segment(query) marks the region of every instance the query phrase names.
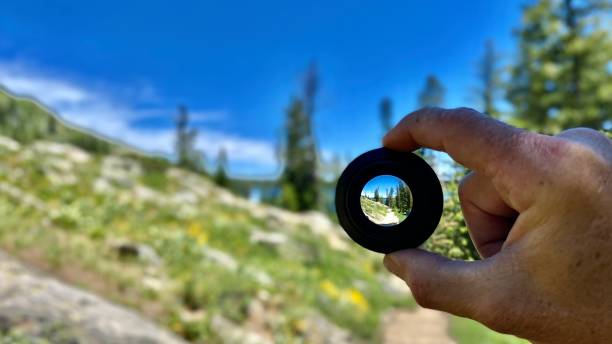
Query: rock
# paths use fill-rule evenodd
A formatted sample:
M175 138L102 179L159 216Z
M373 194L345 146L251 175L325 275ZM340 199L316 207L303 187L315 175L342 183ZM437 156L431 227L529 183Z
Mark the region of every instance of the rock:
M0 193L7 195L12 198L16 201L22 203L35 209L41 211L47 211L46 204L36 197L28 193L13 185L4 182L0 182Z
M164 287L164 281L159 278L152 276L147 276L143 277L142 282L143 286L144 286L150 290L158 292L162 290Z
M16 141L11 138L4 136L0 136L0 149L6 150L12 152L14 152L20 149L21 145Z
M287 242L288 238L286 234L275 232L265 232L257 229L251 230L250 241L251 243L260 244L266 244L272 246L276 246L281 245Z
M73 343L110 344L120 343L149 344L161 343L174 344L184 344L185 342L124 307L113 304L87 292L68 286L56 280L31 271L24 266L0 252L0 317L3 328L18 329L23 333L34 338L40 338L53 343Z
M163 198L161 194L154 190L148 187L141 185L136 185L132 191L133 197L137 200L148 202L153 202L161 204Z
M334 324L320 314L314 314L306 319L305 330L306 342L313 344L349 344L360 343L356 339L352 337L348 331Z
M257 282L262 285L267 286L268 286L272 285L273 281L269 274L264 271L257 269L253 267L249 267L245 269L245 272L249 275Z
M411 291L407 285L403 280L396 276L388 273L379 275L379 279L382 286L385 292L398 296L407 296L411 295Z
M141 165L135 160L123 157L110 155L104 158L101 169L101 177L106 179L113 183L123 187L130 187L134 185L142 173Z
M235 271L238 267L238 263L234 257L227 253L223 251L209 247L209 246L202 247L202 252L205 257L210 260L229 270Z
M189 204L193 205L198 204L199 200L198 196L195 193L188 190L183 190L173 194L171 197L171 201L178 205L185 204Z
M74 163L81 164L89 162L91 158L90 155L81 149L71 145L67 144L60 143L47 141L37 141L29 147L35 153L41 155L50 156L58 156L66 159Z
M211 323L212 328L224 344L271 344L272 341L256 333L243 328L218 314L213 316Z
M161 259L154 249L149 246L145 244L139 243L134 243L118 241L109 243L113 249L117 251L118 255L122 258L129 258L138 259L142 261L152 265L157 266L161 264Z
M104 178L96 178L93 183L93 190L95 193L102 194L109 194L114 192L114 188L108 180Z

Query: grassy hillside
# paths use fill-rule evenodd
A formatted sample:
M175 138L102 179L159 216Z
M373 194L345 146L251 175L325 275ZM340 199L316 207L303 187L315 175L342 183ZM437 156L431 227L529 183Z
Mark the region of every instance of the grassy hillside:
M365 214L369 216L374 219L378 219L382 218L387 214L389 209L387 206L369 199L361 195L360 201L361 207Z
M0 172L0 248L72 284L88 289L117 302L131 306L189 340L196 342L312 342L319 338L346 338L351 342L375 342L378 337L379 321L387 310L397 307L410 308L415 304L404 288L394 288L379 256L351 244L338 226L320 213L296 214L272 207L251 203L215 186L205 177L174 167L167 161L138 154L65 125L32 102L14 99L0 91Z
M105 140L94 137L91 133L87 133L70 126L66 124L31 100L23 99L19 99L11 96L0 88L0 135L11 137L21 143L30 143L34 141L43 139L69 143L90 151L101 153L109 153L112 148L119 148L119 146L112 144Z

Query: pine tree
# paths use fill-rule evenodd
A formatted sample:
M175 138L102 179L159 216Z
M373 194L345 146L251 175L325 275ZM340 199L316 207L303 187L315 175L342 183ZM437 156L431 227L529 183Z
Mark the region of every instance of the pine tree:
M391 129L392 125L392 102L390 98L385 97L381 101L379 106L380 118L384 134L385 133L386 133Z
M438 107L442 106L444 102L445 92L445 88L439 80L435 75L429 75L426 80L424 87L420 93L418 97L418 102L420 107Z
M390 188L387 192L387 206L392 209L395 208L394 197L394 188Z
M376 202L380 202L381 199L380 198L379 188L377 187L374 192L374 201Z
M498 54L495 49L494 42L490 40L485 43L485 50L484 54L479 62L478 71L479 85L477 89L478 96L482 105L482 108L485 113L495 118L498 118L500 114L496 106L496 101L501 89L500 71L498 65Z
M308 210L317 208L319 197L319 188L317 174L317 160L316 145L312 127L312 119L315 109L315 100L318 87L318 79L316 67L313 63L306 74L302 96L294 99L287 110L287 121L285 127L285 165L281 180L284 190L292 194L291 201L295 206L296 210ZM289 208L290 204L283 204Z
M609 62L612 58L612 39L608 31L602 26L601 21L605 16L605 10L610 8L610 1L592 0L577 1L569 0L541 0L523 10L523 26L518 30L519 42L519 60L512 70L512 77L508 88L507 97L514 107L516 124L549 133L554 133L569 127L582 126L601 129L607 121L612 120L612 74L609 68Z
M411 206L411 194L409 188L402 183L398 183L397 190L397 199L396 206L401 213L408 214L410 210Z
M189 128L189 116L187 108L184 106L179 106L176 127L176 150L177 162L179 166L198 172L204 172L202 154L198 152L195 146L195 142L198 133L195 128Z
M426 107L441 107L444 103L445 91L444 87L437 77L433 75L429 75L426 80L424 87L420 93L418 97L418 103L421 108ZM420 153L424 159L425 159L431 164L433 164L435 156L431 150L422 148L424 149L420 149Z
M214 180L217 185L228 188L230 185L230 181L226 171L227 171L227 167L228 159L226 150L223 148L221 148L218 153L217 162L217 168L214 176Z

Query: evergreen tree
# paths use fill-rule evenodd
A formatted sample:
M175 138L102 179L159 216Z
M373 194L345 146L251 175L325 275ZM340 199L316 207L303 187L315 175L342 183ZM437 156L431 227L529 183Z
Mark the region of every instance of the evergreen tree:
M394 188L390 188L387 192L387 206L392 209L395 208L394 197Z
M54 116L50 116L48 117L47 128L47 133L51 136L53 136L57 134L57 120Z
M496 107L496 101L501 89L500 71L498 65L498 56L493 41L488 40L485 45L485 50L484 54L479 62L478 69L479 85L477 89L478 96L482 105L482 108L485 113L495 118L499 118L499 112Z
M293 199L289 200L283 198L284 202L294 202L296 210L309 210L317 207L319 198L319 188L317 174L317 161L316 146L312 128L312 119L315 109L315 100L318 87L318 79L316 67L313 63L306 74L302 96L293 100L287 111L287 120L285 128L285 165L281 180L284 192L291 193ZM286 203L282 204L290 209L290 204Z
M421 108L428 107L441 107L444 103L445 91L444 87L437 77L433 75L429 75L426 80L424 87L419 94L418 99L418 103ZM423 148L419 150L419 151L423 158L427 160L430 164L434 164L434 156L433 151Z
M381 100L379 108L381 124L382 124L383 132L386 133L391 129L392 125L392 102L390 98L385 97Z
M420 107L439 107L443 105L444 101L445 93L445 89L441 82L439 81L437 77L433 75L429 75L426 80L424 87L420 93L418 97L418 103Z
M399 183L397 187L397 199L396 206L401 213L407 214L409 211L411 207L411 194L409 188L402 183Z
M524 10L522 27L518 30L519 44L519 59L512 69L511 81L508 88L507 97L514 107L517 124L547 133L553 133L569 127L584 126L599 129L612 119L612 74L609 68L609 63L612 59L612 38L601 22L610 6L610 1L592 0L577 1L571 0L540 0Z
M380 202L381 199L380 198L379 188L377 187L374 192L374 201L376 202Z
M227 171L227 167L228 159L226 150L222 147L219 151L217 159L217 168L214 176L214 180L217 185L228 188L230 185L230 181L226 171Z
M189 128L189 116L187 108L181 105L178 109L178 113L176 125L176 150L177 162L179 166L198 172L204 172L203 165L203 159L202 155L195 147L195 141L197 137L197 130L194 128Z

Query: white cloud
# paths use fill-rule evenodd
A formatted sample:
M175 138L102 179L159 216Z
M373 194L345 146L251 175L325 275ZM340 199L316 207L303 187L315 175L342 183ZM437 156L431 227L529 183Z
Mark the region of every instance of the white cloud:
M107 93L83 87L74 82L57 78L26 68L20 64L0 62L0 84L17 95L32 97L54 110L63 118L70 122L141 149L166 154L172 154L174 143L174 128L159 128L155 129L139 127L130 123L132 120L158 117L165 114L174 113L175 109L162 108L152 109L137 109L125 102L115 100L112 96ZM221 148L225 148L230 159L230 169L232 162L247 163L274 172L276 163L274 146L269 142L247 138L218 131L201 130L195 145L209 157L215 157ZM226 120L229 116L226 111L214 110L210 111L196 110L189 113L195 123ZM147 88L147 93L156 94L152 88Z

